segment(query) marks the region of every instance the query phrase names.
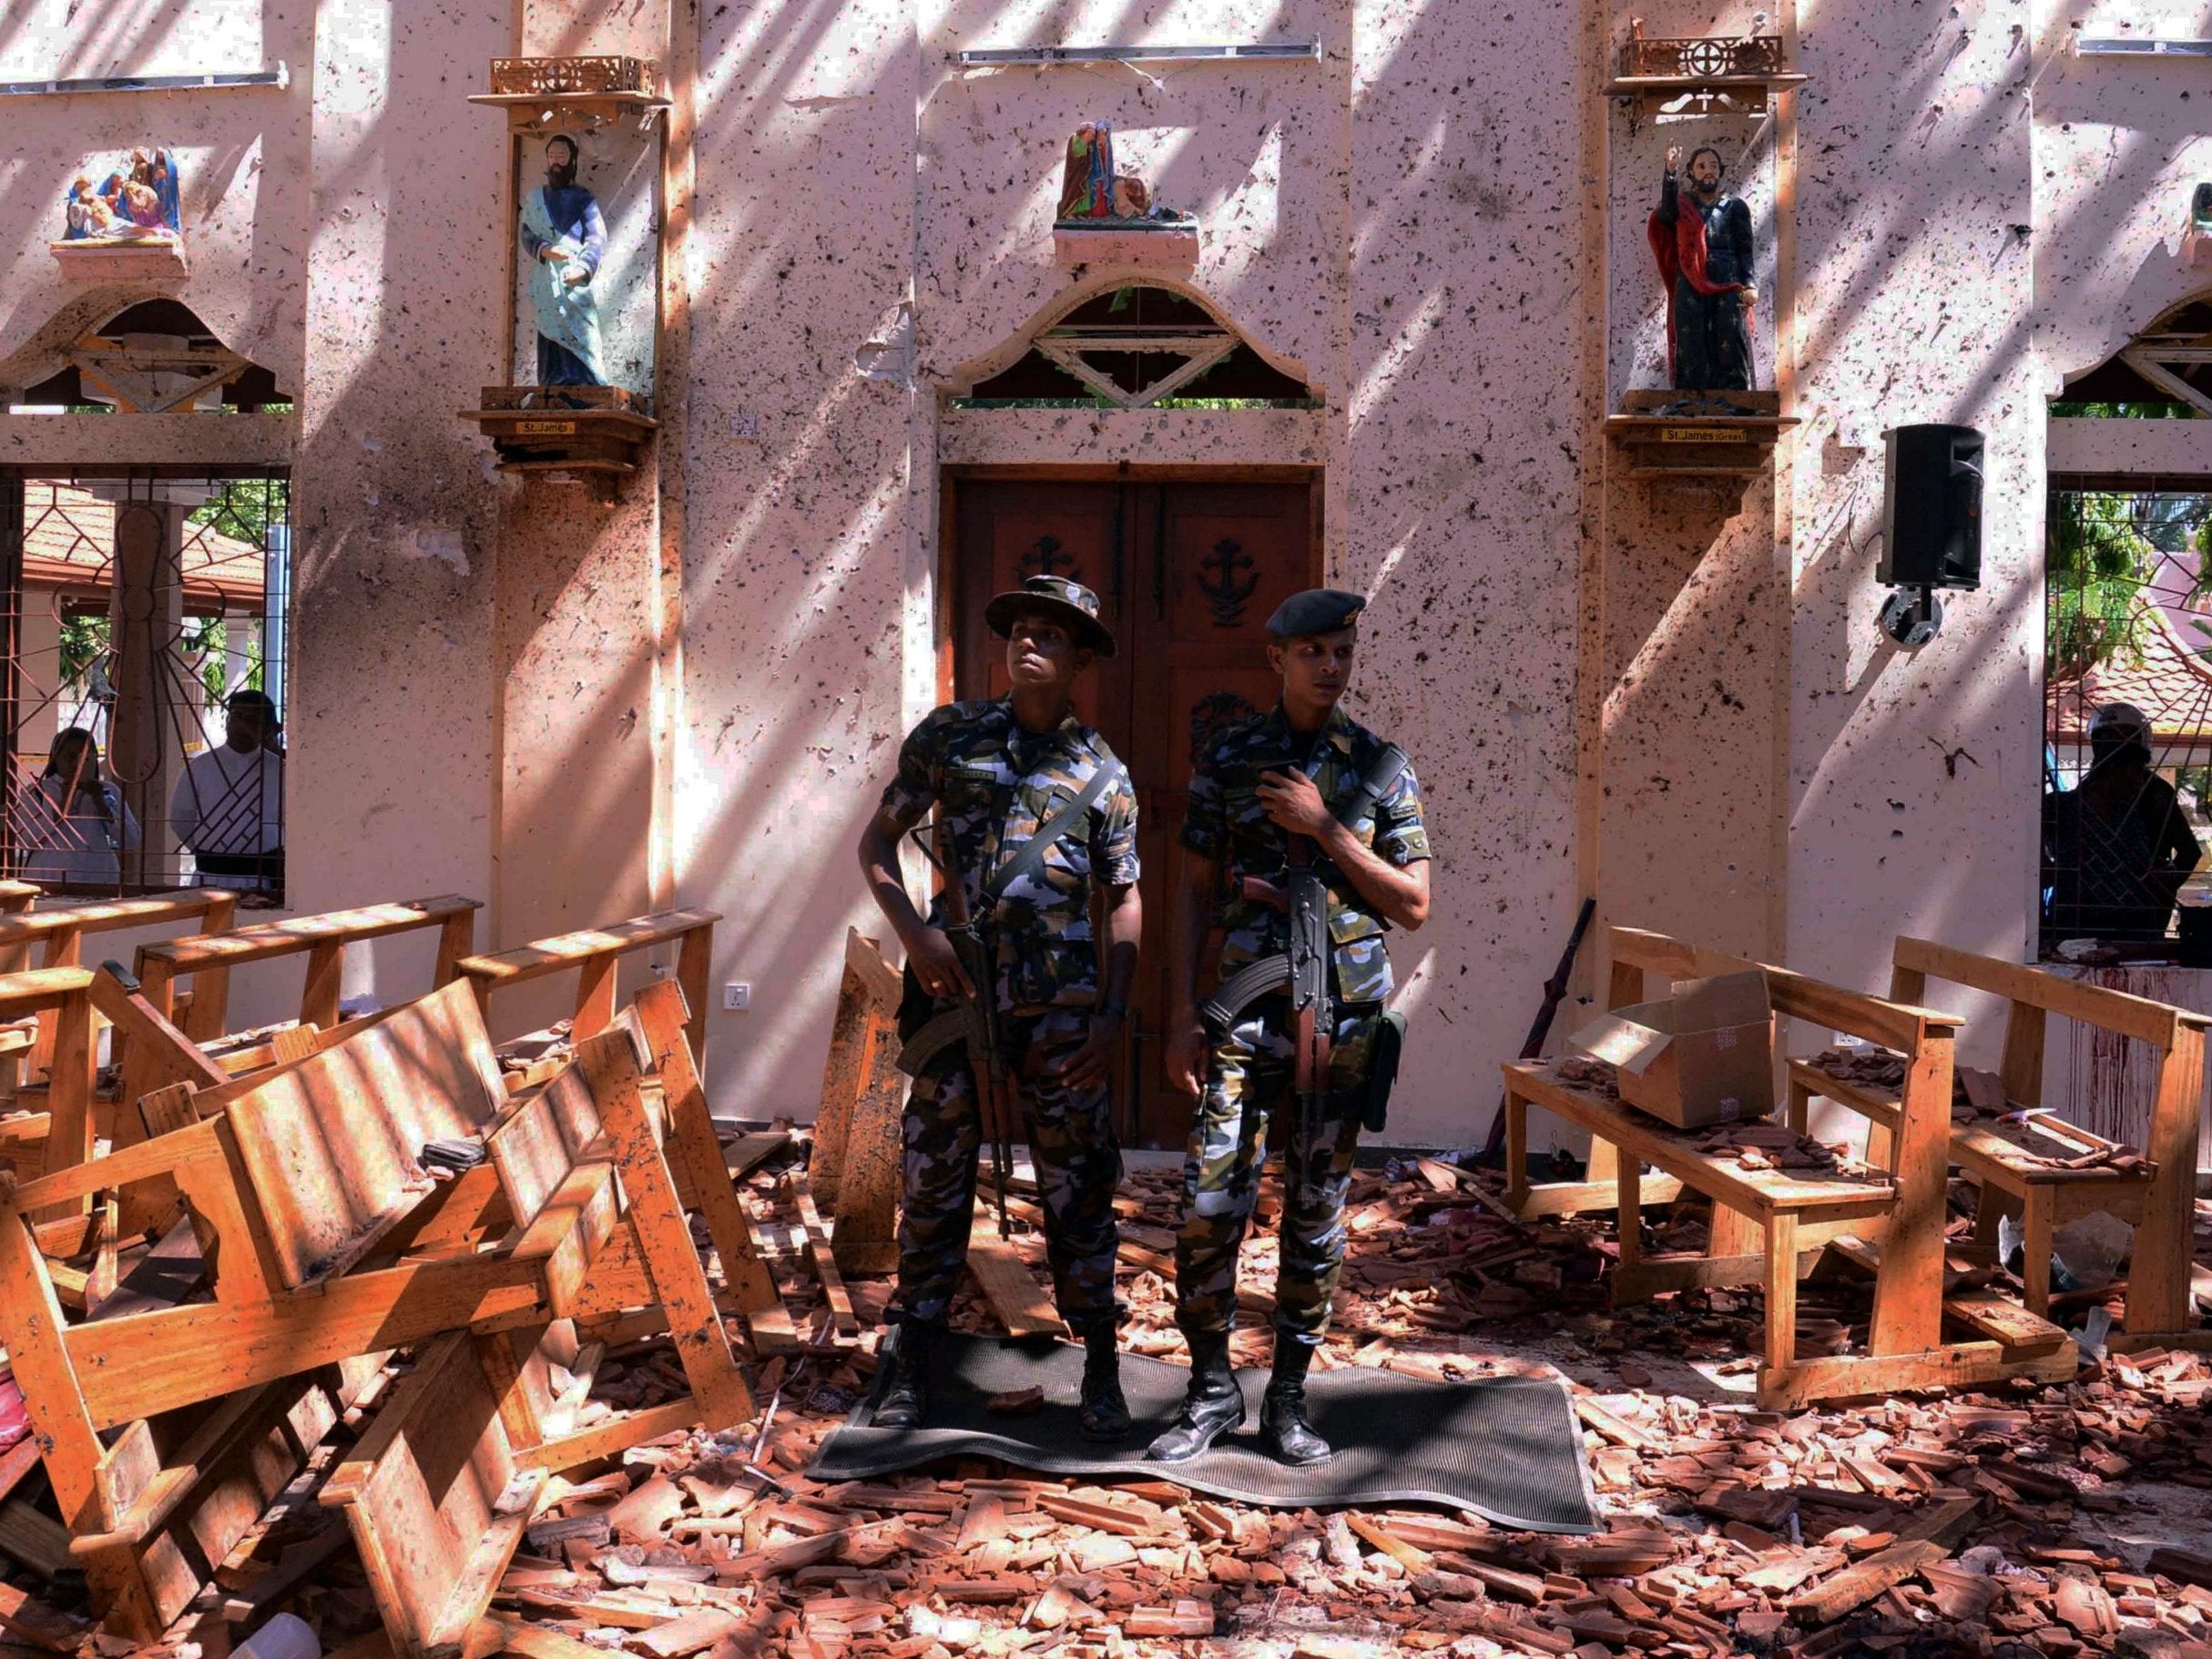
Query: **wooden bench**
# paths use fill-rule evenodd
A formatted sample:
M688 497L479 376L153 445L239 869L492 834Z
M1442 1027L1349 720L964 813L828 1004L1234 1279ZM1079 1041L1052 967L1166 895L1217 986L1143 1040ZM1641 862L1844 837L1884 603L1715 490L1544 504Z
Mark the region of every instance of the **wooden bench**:
M2000 1216L2016 1211L2023 1217L2024 1305L2034 1314L2047 1312L2052 1232L2070 1220L2101 1210L2139 1226L2125 1328L2131 1346L2165 1345L2201 1333L2191 1293L2192 1227L2207 1016L1920 939L1900 937L1893 956L1891 996L1899 1001L1921 1001L1931 979L2003 998L2007 1007L2000 1074L2008 1107L2030 1111L2043 1103L2045 1026L2053 1013L2149 1047L2156 1081L2146 1165L2064 1167L2069 1160L2111 1156L2116 1145L2048 1114L2019 1122L1981 1119L1952 1125L1948 1155L1982 1190L1977 1232L1983 1244L1995 1247ZM1897 1091L1886 1084L1842 1077L1801 1058L1789 1069L1790 1123L1802 1127L1811 1097L1830 1098L1870 1119L1870 1160L1887 1164L1892 1155L1899 1117Z
M2022 1315L1989 1336L1990 1318L1976 1322L1977 1340L1944 1341L1942 1321L1977 1310L1945 1308L1943 1220L1955 1017L1850 992L1782 969L1762 967L1776 1012L1892 1047L1908 1058L1896 1158L1890 1171L1757 1169L1699 1148L1708 1131L1677 1129L1630 1107L1598 1088L1563 1078L1555 1064L1506 1065L1508 1206L1525 1203L1526 1108L1536 1104L1621 1150L1616 1177L1621 1265L1616 1295L1633 1301L1662 1289L1755 1282L1766 1288L1765 1344L1758 1390L1762 1405L1779 1408L1824 1398L1981 1382L2018 1376L2053 1379L2072 1375L2077 1360L2071 1341L2046 1322ZM1796 1283L1812 1251L1847 1238L1877 1276L1867 1354L1799 1359L1796 1354ZM1646 1259L1639 1245L1645 1163L1715 1202L1712 1242L1704 1257ZM1637 930L1613 929L1613 960L1682 980L1744 968L1742 961Z
M235 893L211 890L189 890L127 899L65 904L47 909L0 911L0 962L27 968L34 946L39 947L39 966L49 969L82 966L85 938L112 931L191 924L202 932L219 932L229 928L236 901ZM59 1009L48 1009L36 1016L36 1034L26 1048L19 1046L14 1033L0 1032L0 1066L9 1072L0 1084L14 1083L15 1066L25 1074L15 1093L35 1111L44 1088L39 1076L52 1066L59 1026ZM113 1137L111 1102L96 1101L97 1134ZM118 1033L110 1058L118 1061L127 1042ZM18 1173L37 1173L30 1165L19 1163Z
M693 1390L690 1396L528 1449L535 1467L562 1469L701 1420L727 1426L753 1408L688 1225L671 1159L692 1164L691 1185L728 1200L700 1205L708 1233L726 1266L752 1259L732 1188L695 1167L714 1137L698 1088L669 1074L649 1100L638 1048L660 1054L683 1044L681 1003L671 984L636 1017L579 1044L572 1066L528 1098L507 1097L473 994L459 983L362 1022L343 1042L235 1084L217 1113L87 1164L45 1176L0 1201L0 1336L23 1389L56 1497L84 1548L87 1577L120 1630L144 1641L174 1613L176 1536L200 1471L165 1463L147 1420L321 1368L464 1330L482 1336L659 1309ZM209 1300L134 1302L127 1311L68 1321L56 1291L51 1242L29 1225L36 1207L128 1190L154 1177L172 1182L188 1203ZM428 1181L415 1158L425 1142L479 1138L488 1158L448 1182Z
M456 963L457 972L473 985L488 1019L492 992L568 971L578 975L570 1040L578 1042L607 1028L615 1019L617 1004L617 966L623 957L672 941L678 944L675 977L690 1012L689 1037L692 1051L703 1070L714 926L721 920L719 913L700 910L678 910L650 914L535 941L496 953L465 956Z
M297 1022L328 1032L340 1025L344 952L352 945L420 931L437 930L439 939L429 989L438 989L454 979L458 963L472 949L477 901L453 894L305 916L146 944L137 952L136 971L148 1006L204 1050L212 1050L228 1033L229 973L242 965L300 955L307 958ZM126 1046L121 1099L132 1104L167 1080L168 1064ZM275 1056L266 1047L237 1057L234 1070L269 1064ZM128 1111L119 1115L118 1135L127 1141L132 1134ZM189 982L189 1003L180 1007L179 987Z
M833 1247L837 1267L863 1275L890 1272L897 1264L896 1226L902 1169L902 1120L908 1080L898 1070L897 1012L902 995L901 973L887 962L877 941L849 928L842 975L813 1132L814 1148L809 1167L812 1194L834 1220Z
M39 1027L51 1028L56 1037L46 1064L47 1080L38 1092L36 1104L0 1118L0 1166L16 1182L44 1174L48 1168L83 1162L93 1155L97 1143L95 1095L96 1069L92 975L78 967L30 969L0 976L0 1064L12 1066L33 1051ZM44 1207L32 1214L35 1220L57 1222L87 1215L84 1202Z

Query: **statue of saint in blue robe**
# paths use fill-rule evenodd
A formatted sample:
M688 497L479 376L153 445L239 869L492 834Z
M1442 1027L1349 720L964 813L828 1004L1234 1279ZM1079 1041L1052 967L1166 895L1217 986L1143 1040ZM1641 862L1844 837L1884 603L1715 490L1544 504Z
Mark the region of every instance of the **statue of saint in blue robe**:
M530 262L530 293L537 341L537 384L544 385L607 385L593 283L605 251L605 226L593 193L579 185L547 185L526 193L521 224L522 247Z

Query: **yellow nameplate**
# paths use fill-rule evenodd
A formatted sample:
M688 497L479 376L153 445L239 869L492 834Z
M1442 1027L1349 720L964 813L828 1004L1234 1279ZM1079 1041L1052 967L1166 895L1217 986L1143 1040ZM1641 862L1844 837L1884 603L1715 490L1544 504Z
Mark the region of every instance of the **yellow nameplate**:
M1661 442L1674 443L1737 443L1748 441L1748 434L1740 429L1668 425L1661 428L1659 434Z
M515 430L518 435L575 435L577 424L572 420L526 419L516 422Z

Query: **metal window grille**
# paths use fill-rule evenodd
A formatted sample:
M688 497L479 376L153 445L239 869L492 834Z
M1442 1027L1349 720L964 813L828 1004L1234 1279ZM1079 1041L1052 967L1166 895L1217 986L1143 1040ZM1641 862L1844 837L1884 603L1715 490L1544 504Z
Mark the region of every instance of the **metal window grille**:
M72 895L122 895L199 884L237 888L249 904L282 902L284 797L281 724L256 742L245 729L260 694L282 718L291 549L289 479L280 471L190 478L15 476L0 497L0 635L8 665L0 728L0 865L7 875ZM239 743L231 743L231 702L240 703Z

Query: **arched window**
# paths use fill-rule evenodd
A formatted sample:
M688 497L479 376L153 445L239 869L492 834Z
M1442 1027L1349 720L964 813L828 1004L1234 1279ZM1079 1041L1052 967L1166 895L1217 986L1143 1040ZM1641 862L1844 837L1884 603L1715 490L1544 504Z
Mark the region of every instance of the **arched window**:
M2071 380L2049 408L2055 417L2197 418L2212 415L2212 299L2199 297L2172 309L2104 362Z
M1207 307L1172 289L1132 284L1083 300L1035 333L1030 350L1004 370L976 382L954 402L961 407L1105 407L1124 409L1177 407L1311 407L1316 402L1307 384L1276 368Z
M130 413L233 411L247 412L289 410L291 397L278 389L272 373L228 348L189 309L173 299L158 298L135 303L80 338L65 351L65 367L25 392L21 402L27 407L57 407L84 413L104 409Z

